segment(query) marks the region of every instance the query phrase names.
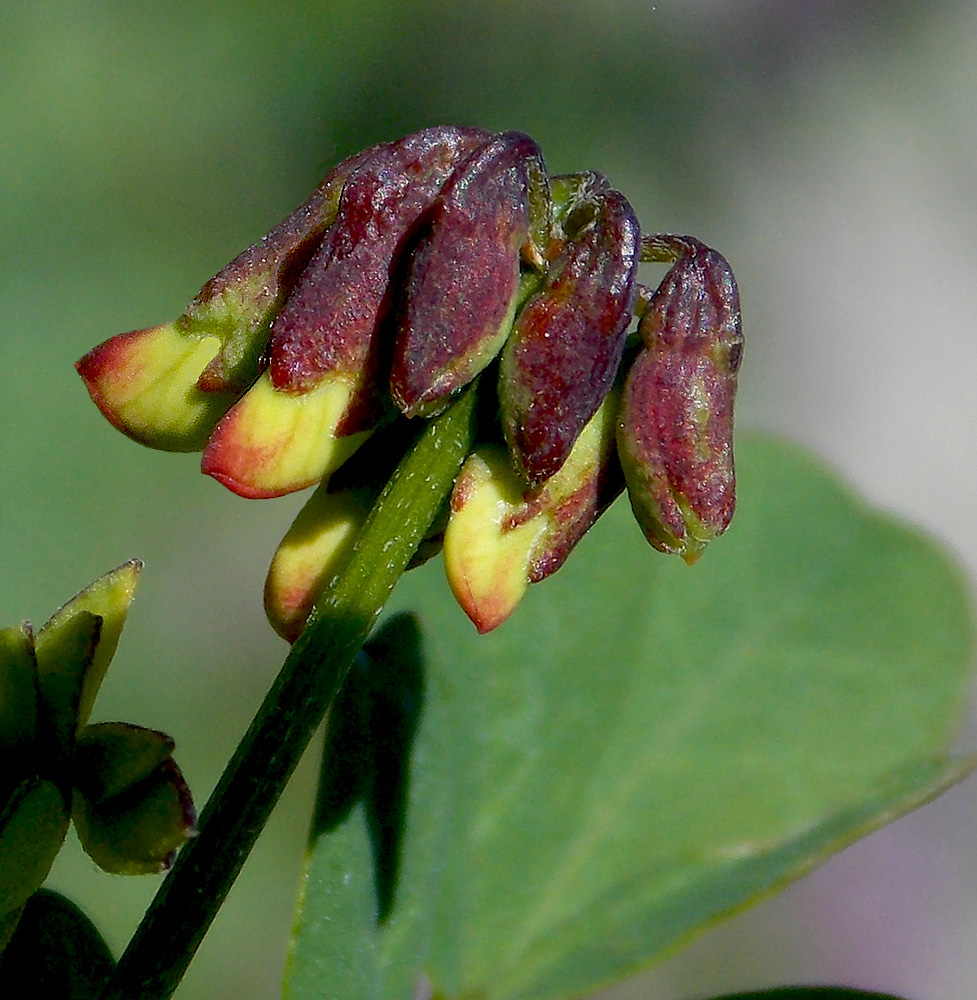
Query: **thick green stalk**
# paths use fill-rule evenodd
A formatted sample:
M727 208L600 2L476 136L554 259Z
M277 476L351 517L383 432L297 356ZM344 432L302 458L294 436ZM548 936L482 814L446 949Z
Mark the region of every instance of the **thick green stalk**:
M476 393L473 385L442 415L433 420L387 484L343 570L326 585L313 618L294 645L277 678L202 813L199 835L183 849L146 913L102 995L102 1000L161 1000L171 997L313 734L338 691L356 655L369 634L393 588L445 500L474 436Z

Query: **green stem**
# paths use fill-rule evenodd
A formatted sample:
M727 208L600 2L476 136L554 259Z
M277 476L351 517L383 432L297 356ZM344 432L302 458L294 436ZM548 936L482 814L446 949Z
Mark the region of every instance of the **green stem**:
M173 994L313 734L320 723L396 583L445 500L474 436L476 392L472 385L445 413L433 420L386 486L343 570L326 585L313 618L294 645L277 678L202 813L199 835L181 851L175 864L143 918L102 995L102 1000L164 1000Z

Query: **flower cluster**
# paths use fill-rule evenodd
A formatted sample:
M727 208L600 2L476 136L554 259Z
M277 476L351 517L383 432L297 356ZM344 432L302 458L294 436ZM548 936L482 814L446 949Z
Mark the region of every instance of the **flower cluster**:
M28 624L0 629L0 752L5 758L0 790L0 951L6 945L16 926L25 902L45 879L73 820L83 848L102 869L117 874L156 873L167 869L176 850L195 832L194 806L180 770L172 759L173 741L163 733L122 722L88 723L95 697L117 645L142 564L133 560L99 579L66 604L36 634Z
M112 337L77 363L92 398L114 425L139 442L170 450L203 450L202 470L245 498L274 497L321 482L281 545L266 583L266 608L276 630L293 640L311 611L320 583L354 537L405 442L481 372L497 385L478 443L458 477L448 507L424 546L426 555L443 543L449 581L461 605L481 632L495 627L509 615L528 585L554 572L608 504L626 487L636 516L652 546L691 561L729 524L734 504L732 410L742 346L738 291L724 257L688 236L643 236L628 200L597 172L548 177L539 146L525 134L442 126L369 148L333 168L308 201L211 279L175 322ZM654 293L637 281L641 261L671 262L673 266Z

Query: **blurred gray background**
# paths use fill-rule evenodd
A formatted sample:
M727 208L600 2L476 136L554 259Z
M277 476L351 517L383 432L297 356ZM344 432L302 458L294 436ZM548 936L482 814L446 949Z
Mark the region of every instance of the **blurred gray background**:
M977 491L973 439L977 418L977 3L807 0L565 0L561 2L410 0L125 3L120 0L7 0L0 11L0 413L0 610L4 624L31 617L37 624L83 584L135 554L148 563L122 646L96 708L97 719L122 717L176 734L179 759L201 804L287 651L263 621L259 595L268 559L301 500L245 503L199 475L195 458L149 452L114 433L88 400L71 362L108 335L175 317L207 277L300 202L332 163L364 145L442 122L522 129L540 141L552 172L599 167L631 198L646 229L691 232L725 252L740 279L748 350L742 378L740 424L797 439L823 455L870 499L939 535L974 576L977 571ZM613 996L679 1000L790 981L845 982L926 1000L965 1000L977 991L977 783L972 779L936 803L859 843L786 892L722 925ZM184 983L182 1000L278 996L314 776L307 759ZM118 953L156 887L156 878L122 880L99 873L71 840L51 881L85 905Z

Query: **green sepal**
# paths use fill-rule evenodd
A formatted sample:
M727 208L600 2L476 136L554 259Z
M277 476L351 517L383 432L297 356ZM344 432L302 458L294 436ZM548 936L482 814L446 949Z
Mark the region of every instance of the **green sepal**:
M101 577L84 589L52 616L36 636L36 651L39 668L42 674L56 662L59 654L59 635L77 612L86 611L103 619L99 640L83 680L79 701L77 726L79 730L87 723L98 690L117 646L142 566L141 560L133 559Z
M176 850L195 834L196 818L189 792L179 769L171 759L167 759L155 772L136 785L106 801L95 803L76 789L72 814L82 847L99 867L112 874L149 874L163 872L169 868Z
M76 905L57 893L40 888L28 901L7 949L0 958L0 983L6 996L57 998L61 1000L97 1000L104 984L115 964L107 945L91 921Z
M24 781L9 799L0 818L0 916L19 909L46 878L66 835L70 817L62 794L53 782L34 777Z
M118 722L109 722L86 727L78 737L74 761L74 785L91 803L100 804L132 787L152 774L169 758L174 747L174 741L167 734L139 726Z
M73 754L79 723L80 704L85 677L91 666L102 628L102 619L86 610L80 610L69 616L47 635L42 654L41 637L39 633L36 649L40 695L49 729L46 738L42 736L40 749L50 755L47 763L59 770L65 766Z
M29 773L33 765L33 746L37 733L39 695L36 661L34 655L33 638L29 625L7 627L0 631L0 754L0 808L8 792Z

